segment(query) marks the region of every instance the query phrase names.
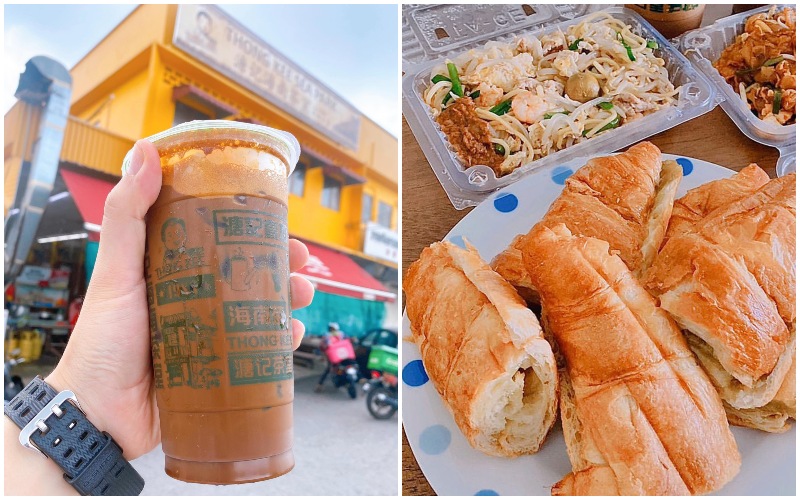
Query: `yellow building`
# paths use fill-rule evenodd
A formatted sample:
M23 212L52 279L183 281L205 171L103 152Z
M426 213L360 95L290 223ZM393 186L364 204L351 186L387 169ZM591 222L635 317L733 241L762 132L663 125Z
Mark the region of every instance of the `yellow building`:
M194 119L230 119L262 124L293 133L304 151L291 181L289 205L289 229L292 236L345 253L382 282L392 292L397 292L398 140L355 109L343 99L215 6L140 5L69 71L73 79L71 103L60 158L60 168L113 182L118 177L123 157L137 139ZM19 100L5 116L5 214L13 204L17 182L25 161L30 159L32 147L25 132L36 119L36 109ZM100 229L87 220L87 229Z

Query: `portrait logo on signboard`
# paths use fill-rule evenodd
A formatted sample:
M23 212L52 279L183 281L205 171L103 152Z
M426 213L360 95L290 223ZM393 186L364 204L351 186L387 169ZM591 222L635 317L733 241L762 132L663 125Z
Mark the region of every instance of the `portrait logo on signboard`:
M179 5L173 37L175 46L232 79L252 90L288 112L304 121L338 143L354 151L358 149L360 139L361 115L354 107L321 82L250 31L219 8L213 6Z
M194 17L194 21L184 33L187 41L211 53L215 53L217 48L217 42L214 37L214 23L213 18L209 12L203 8L199 8Z

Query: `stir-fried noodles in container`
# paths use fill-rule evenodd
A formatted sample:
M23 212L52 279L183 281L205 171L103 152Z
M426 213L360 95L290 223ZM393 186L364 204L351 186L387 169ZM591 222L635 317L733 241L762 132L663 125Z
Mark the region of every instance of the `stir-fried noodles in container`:
M779 125L790 125L796 123L796 32L795 11L789 7L778 11L774 6L769 12L763 12L746 19L744 32L737 37L734 43L725 49L714 65L721 75L735 90L758 118Z
M672 85L663 59L656 56L657 43L633 32L630 26L606 13L600 12L569 28L539 36L518 37L514 42L489 42L483 47L470 50L433 69L423 96L439 126L465 167L482 164L491 167L499 177L510 173L521 166L621 126L676 103L680 88Z

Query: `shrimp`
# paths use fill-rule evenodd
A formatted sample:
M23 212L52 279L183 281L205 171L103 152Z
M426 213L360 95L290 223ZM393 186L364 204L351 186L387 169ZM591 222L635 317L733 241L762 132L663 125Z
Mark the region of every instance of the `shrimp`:
M479 97L475 100L475 104L480 107L492 107L501 101L504 94L502 89L490 84L481 82L476 89L480 91Z
M541 120L548 109L546 101L537 95L529 91L523 91L514 96L511 106L514 116L521 121L530 124L535 123Z

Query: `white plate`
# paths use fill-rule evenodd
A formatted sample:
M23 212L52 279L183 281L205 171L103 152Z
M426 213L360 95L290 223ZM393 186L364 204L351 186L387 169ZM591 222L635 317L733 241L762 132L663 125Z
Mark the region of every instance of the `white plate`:
M551 486L571 470L560 425L556 425L538 454L511 459L490 457L472 449L457 427L432 384L427 380L416 344L404 342L402 351L403 377L402 400L403 424L415 456L423 472L433 488L440 495L549 495ZM444 239L463 246L464 237L479 251L483 259L488 262L508 245L517 234L526 232L541 218L562 190L565 179L585 163L586 159L577 159L564 165L539 171L500 191L477 207L456 225ZM733 426L733 432L742 456L741 472L717 495L795 495L796 433L794 425L786 434L771 434ZM664 159L675 159L684 168L684 177L678 191L678 198L691 189L709 181L731 176L734 171L700 160L665 154ZM410 338L409 322L404 312L402 337Z

